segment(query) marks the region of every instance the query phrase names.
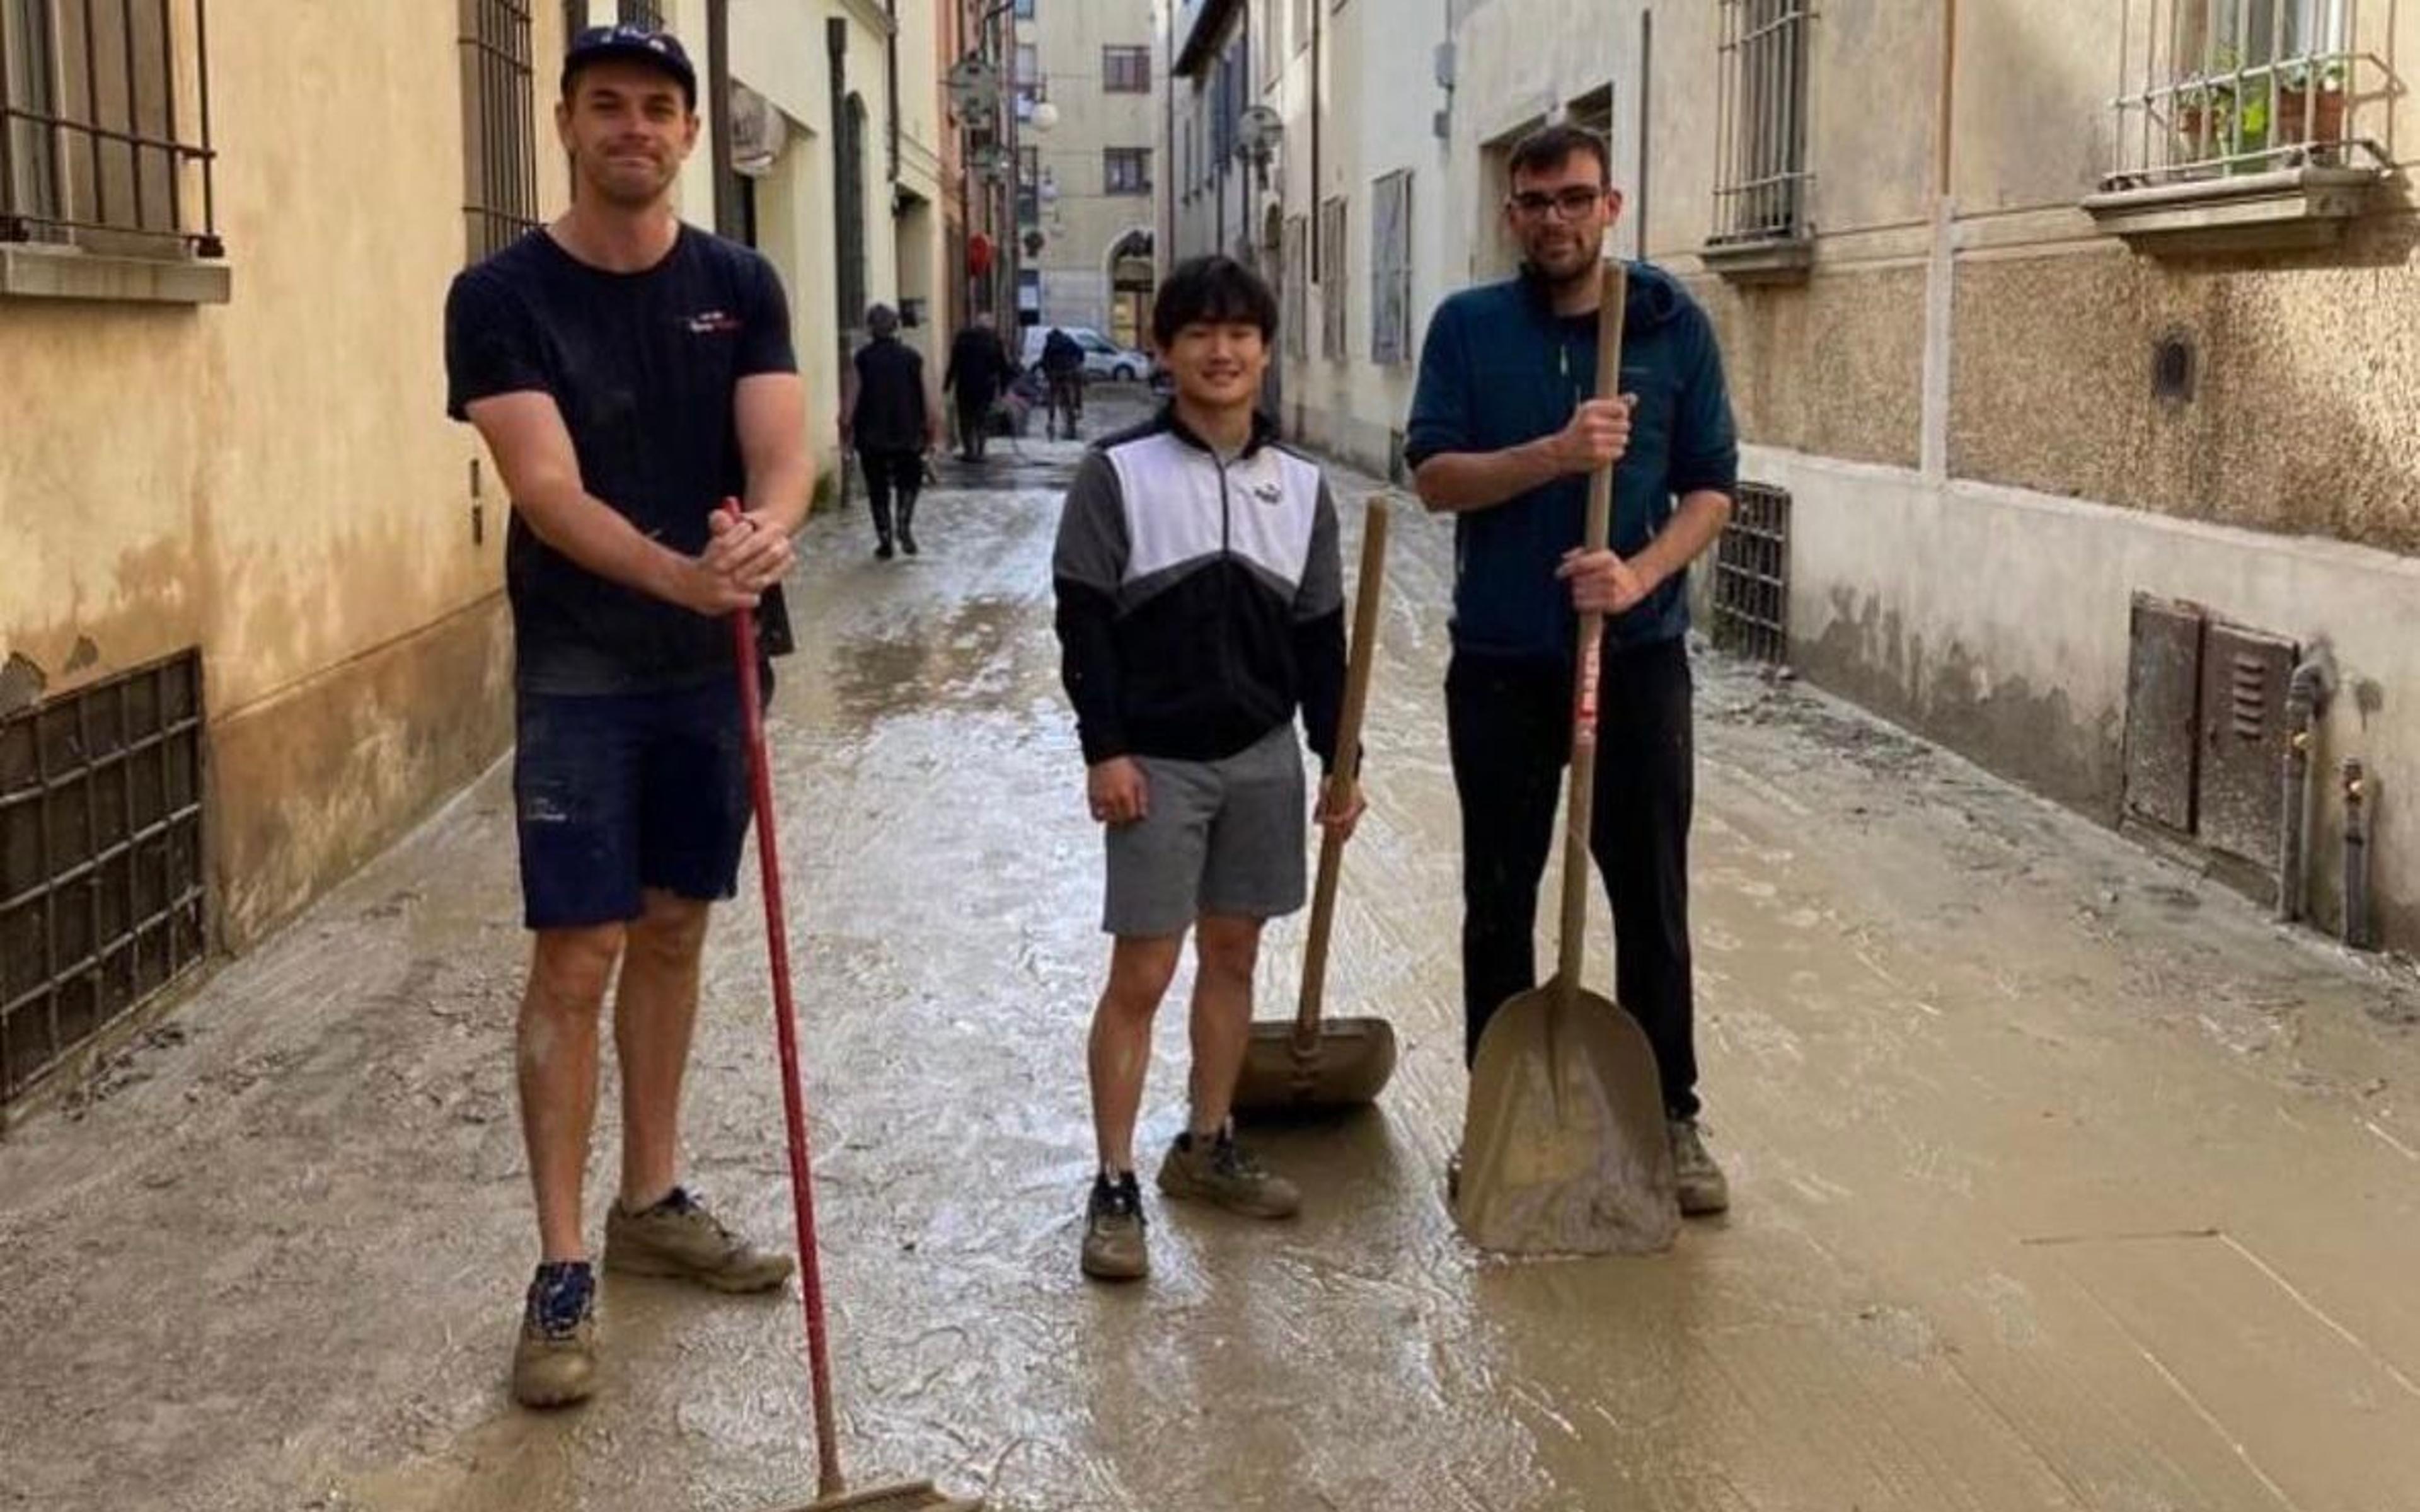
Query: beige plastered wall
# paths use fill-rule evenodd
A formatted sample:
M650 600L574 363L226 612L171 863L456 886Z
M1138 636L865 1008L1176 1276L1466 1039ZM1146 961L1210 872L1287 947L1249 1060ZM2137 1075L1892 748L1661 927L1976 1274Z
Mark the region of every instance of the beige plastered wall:
M1816 267L1802 287L1739 288L1705 273L1692 255L1711 227L1714 153L1699 131L1714 83L1712 28L1659 13L1655 255L1689 272L1721 330L1754 477L1792 490L1792 625L1796 656L1810 674L2065 801L2114 821L2121 809L2129 605L2137 591L2190 600L2226 620L2335 651L2346 687L2319 733L2323 771L2359 756L2381 779L2373 874L2379 923L2392 943L2420 945L2420 807L2390 796L2420 788L2420 424L2412 420L2420 370L2412 224L2397 182L2342 245L2322 251L2155 258L2102 235L2080 206L2112 161L2119 56L2144 9L2088 0L1959 0L1954 48L1940 7L1825 8L1812 33L1808 132ZM2355 42L2390 67L2420 54L2412 8L2354 4ZM2331 925L2339 910L2341 805L2321 800L2313 861L2315 914ZM2410 107L2381 94L2356 105L2356 128L2389 147L2411 141ZM2193 352L2190 398L2154 396L2153 352L2166 339ZM1944 57L1953 58L1946 161L1941 141ZM1687 54L1702 60L1701 83L1683 77Z
M499 588L505 503L488 469L474 496L475 435L445 419L442 305L466 247L457 16L451 5L295 6L281 0L214 0L209 39L218 220L233 272L231 302L204 307L0 300L0 653L18 705L195 645L202 651L207 706L208 851L220 939L239 949L376 851L496 757L508 740L509 634ZM554 213L566 193L546 115L553 91L550 69L535 83L542 212ZM537 57L560 55L562 7L534 7Z

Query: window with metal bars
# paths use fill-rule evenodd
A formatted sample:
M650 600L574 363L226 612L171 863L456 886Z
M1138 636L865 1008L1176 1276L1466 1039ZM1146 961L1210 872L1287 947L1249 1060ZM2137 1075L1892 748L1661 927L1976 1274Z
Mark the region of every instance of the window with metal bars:
M1806 235L1807 67L1810 0L1719 0L1717 181L1715 191L1714 244L1795 239Z
M460 0L460 48L463 109L468 261L476 262L499 251L537 224L538 200L535 157L531 0Z
M54 698L0 722L0 1107L5 1107L101 1031L184 977L203 960L205 900L202 856L200 660L191 652Z
M1734 512L1719 541L1714 566L1713 639L1720 648L1761 661L1778 664L1788 660L1789 493L1768 486L1744 482L1738 488Z
M2354 45L2362 0L2131 0L2121 34L2121 72L2131 91L2115 102L2117 159L2103 181L2109 188L2126 188L2280 168L2343 165L2359 158L2382 168L2385 155L2352 128L2363 89L2374 84L2359 75L2376 60Z
M655 0L619 0L617 17L619 23L642 27L650 31L660 31L665 24L660 5Z
M80 246L88 251L136 256L225 255L216 231L205 0L0 0L0 242L46 242Z

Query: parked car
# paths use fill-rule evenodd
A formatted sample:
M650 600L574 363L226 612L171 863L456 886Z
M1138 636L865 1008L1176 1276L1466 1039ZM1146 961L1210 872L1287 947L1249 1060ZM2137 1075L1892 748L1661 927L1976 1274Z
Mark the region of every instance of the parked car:
M1121 347L1090 327L1060 326L1084 350L1087 378L1126 382L1152 377L1156 367L1149 354L1133 348ZM1027 368L1038 368L1044 345L1051 325L1040 324L1025 328L1022 362Z

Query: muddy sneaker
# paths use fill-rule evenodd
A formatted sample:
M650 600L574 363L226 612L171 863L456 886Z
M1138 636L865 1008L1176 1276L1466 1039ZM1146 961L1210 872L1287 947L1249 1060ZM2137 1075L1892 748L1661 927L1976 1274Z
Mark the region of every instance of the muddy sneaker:
M760 1250L719 1222L687 1190L677 1187L665 1198L641 1212L629 1213L618 1198L608 1214L603 1267L618 1273L690 1280L720 1291L741 1293L766 1291L781 1286L793 1272L792 1257Z
M564 1262L540 1265L526 1295L524 1315L513 1359L511 1388L515 1401L531 1408L553 1408L582 1402L593 1394L596 1365L595 1282L590 1266L584 1262Z
M1231 1132L1223 1131L1213 1139L1204 1141L1189 1133L1179 1134L1157 1173L1158 1185L1170 1196L1202 1200L1244 1215L1272 1219L1293 1216L1299 1209L1299 1190L1292 1183L1268 1172L1236 1144Z
M1149 1272L1144 1218L1137 1178L1129 1171L1113 1183L1105 1176L1096 1176L1092 1189L1080 1257L1081 1270L1085 1275L1103 1280L1128 1280L1143 1278Z
M1685 1216L1703 1216L1726 1211L1729 1204L1727 1177L1705 1147L1699 1127L1695 1119L1671 1119L1668 1124L1680 1209Z

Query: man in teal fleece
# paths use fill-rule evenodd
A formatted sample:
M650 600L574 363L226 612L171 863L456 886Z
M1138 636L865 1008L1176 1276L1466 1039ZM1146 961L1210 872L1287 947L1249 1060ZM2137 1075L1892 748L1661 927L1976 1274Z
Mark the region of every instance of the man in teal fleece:
M1512 153L1507 218L1526 255L1520 277L1458 293L1440 304L1426 332L1405 450L1425 505L1456 517L1457 567L1447 692L1450 746L1464 825L1466 1057L1499 1004L1536 984L1534 918L1570 743L1571 697L1579 610L1607 614L1591 851L1615 915L1617 997L1639 1020L1656 1052L1684 1212L1707 1214L1728 1207L1727 1178L1706 1149L1699 1124L1686 853L1693 798L1692 682L1685 647L1687 567L1720 535L1736 492L1737 443L1718 350L1709 318L1671 277L1644 263L1631 268L1618 399L1593 399L1603 240L1622 208L1604 139L1574 125L1554 125L1530 135ZM1610 550L1582 550L1589 476L1618 462Z

